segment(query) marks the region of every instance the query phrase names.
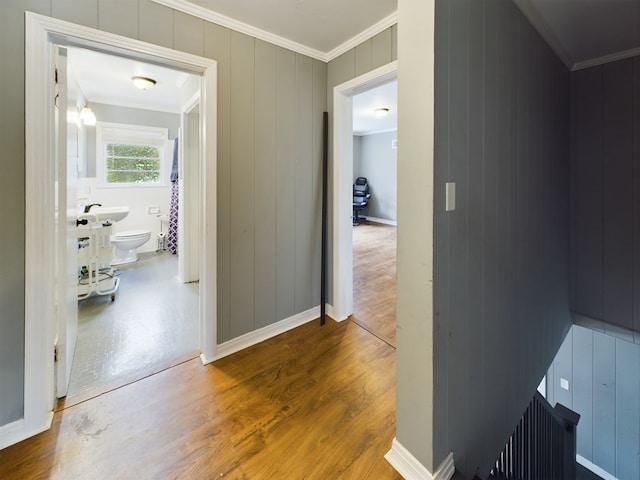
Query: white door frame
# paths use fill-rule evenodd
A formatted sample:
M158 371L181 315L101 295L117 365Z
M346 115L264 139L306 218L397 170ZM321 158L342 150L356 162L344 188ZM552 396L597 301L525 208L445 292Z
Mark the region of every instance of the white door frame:
M178 179L179 189L179 203L180 209L178 219L178 238L183 240L178 242L178 256L179 260L178 277L181 282L186 283L198 281L199 277L199 227L202 220L198 215L200 211L199 205L201 204L200 191L204 188L200 184L200 163L198 159L201 148L199 127L200 121L200 92L198 91L190 100L183 105L181 113L181 127L179 136L180 166L179 170L181 173ZM194 123L194 114L197 116Z
M54 295L56 290L54 272L54 196L55 190L53 120L53 43L85 47L155 62L201 75L201 178L200 281L200 344L202 362L207 363L213 360L216 354L216 291L216 161L217 63L212 60L40 15L27 12L25 35L25 187L26 191L25 214L25 346L24 417L0 430L0 449L50 428L53 415L54 389L53 347L54 343Z
M332 312L334 320L343 321L353 313L353 233L352 212L353 152L352 97L358 94L389 82L397 78L397 60L335 87L333 95L333 240L333 295Z

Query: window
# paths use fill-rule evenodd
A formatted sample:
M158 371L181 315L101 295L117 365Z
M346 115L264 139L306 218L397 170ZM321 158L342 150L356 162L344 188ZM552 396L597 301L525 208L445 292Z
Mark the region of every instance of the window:
M96 168L99 184L103 186L162 186L167 185L167 169L166 152L171 150L165 147L168 139L168 129L162 128L118 124L98 123L96 140L97 156Z

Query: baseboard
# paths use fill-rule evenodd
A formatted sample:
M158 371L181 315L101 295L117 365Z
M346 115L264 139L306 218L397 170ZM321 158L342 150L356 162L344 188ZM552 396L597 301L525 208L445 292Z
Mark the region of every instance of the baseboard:
M397 226L397 221L396 221L385 219L378 218L369 216L365 216L366 220L369 221L376 223L384 224L386 225Z
M385 455L385 459L393 466L395 470L403 476L407 480L450 480L453 476L455 472L455 468L452 453L449 454L438 468L433 474L425 467L404 447L394 438L392 444L391 450Z
M335 313L333 306L327 303L326 308L326 312L327 316L331 318L334 321L339 323L344 321L350 318L350 316L347 316L339 319Z
M600 477L604 480L618 480L617 478L580 455L576 455L576 462L589 470Z
M209 363L232 354L283 333L287 331L319 318L320 312L320 307L318 306L288 318L230 340L217 346L215 357L210 360L202 358L203 363Z

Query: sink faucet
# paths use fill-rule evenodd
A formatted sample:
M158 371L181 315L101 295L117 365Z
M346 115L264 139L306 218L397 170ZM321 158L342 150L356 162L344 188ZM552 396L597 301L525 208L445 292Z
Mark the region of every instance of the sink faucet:
M103 205L98 203L94 203L92 204L86 205L84 209L84 213L89 213L91 207L96 206L101 206Z

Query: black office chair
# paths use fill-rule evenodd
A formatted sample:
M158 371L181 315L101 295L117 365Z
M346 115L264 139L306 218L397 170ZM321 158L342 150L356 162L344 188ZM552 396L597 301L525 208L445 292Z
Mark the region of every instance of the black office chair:
M353 226L362 221L366 222L366 218L360 215L367 206L370 198L369 187L366 177L358 177L353 187Z

